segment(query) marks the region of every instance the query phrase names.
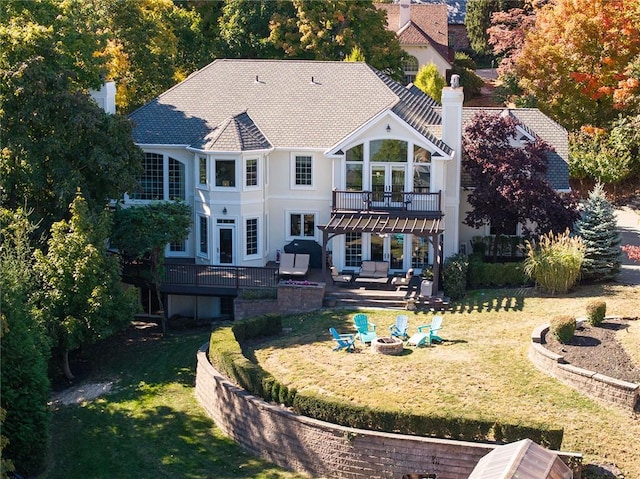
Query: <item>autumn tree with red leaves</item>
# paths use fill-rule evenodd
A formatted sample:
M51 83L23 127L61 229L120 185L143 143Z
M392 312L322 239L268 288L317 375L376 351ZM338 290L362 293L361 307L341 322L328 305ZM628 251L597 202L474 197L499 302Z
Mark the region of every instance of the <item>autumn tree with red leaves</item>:
M464 223L475 228L490 224L496 233L496 240L493 255L495 260L500 236L508 233L516 223L522 224L524 236L539 235L552 231L562 232L571 227L578 216L575 200L562 196L553 189L546 180L547 156L553 148L538 138L519 147L512 144L517 135L518 122L514 117L478 113L465 129L463 138L464 166L475 186L468 199L472 209L466 215Z
M517 58L516 69L522 87L539 98L539 108L570 130L577 130L581 125L607 126L620 114L631 114L640 103L640 3L636 0L557 0L537 10L535 26L527 35L522 50Z

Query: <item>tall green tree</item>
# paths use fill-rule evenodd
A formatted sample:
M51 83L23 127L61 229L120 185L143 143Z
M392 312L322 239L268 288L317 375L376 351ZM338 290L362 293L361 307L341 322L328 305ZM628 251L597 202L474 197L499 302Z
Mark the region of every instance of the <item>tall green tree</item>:
M491 26L491 17L494 12L505 11L511 8L521 8L524 4L524 0L473 0L466 3L466 7L465 24L471 47L476 54L484 56L493 54L492 48L488 41L489 37L487 31Z
M115 214L113 230L110 239L111 245L119 249L124 255L139 259L146 258L150 259L151 274L159 305L163 305L160 289L164 268L165 249L169 243L179 243L185 241L192 223L190 206L182 202L155 202L143 206L127 208L122 208L119 204ZM166 334L166 319L163 314L163 330Z
M269 41L271 19L275 13L285 16L292 16L296 13L291 2L287 2L268 0L227 0L222 8L222 14L219 19L219 49L222 55L227 58L278 58L283 56L283 51L276 48L274 44Z
M402 61L404 54L395 33L386 29L385 13L377 9L371 0L335 0L319 2L312 0L292 0L296 15L288 16L276 12L272 19L270 41L285 54L285 58L294 58L324 60L344 60L355 46L359 47L370 65L398 80L403 78Z
M1 208L0 215L0 334L1 341L0 382L0 406L2 417L2 478L14 467L18 474L31 477L42 470L45 462L49 433L50 413L47 405L49 398L49 380L47 376L47 363L49 348L44 329L33 314L31 298L35 287L33 271L33 256L29 236L34 228L23 211L19 209L14 212Z
M9 9L0 26L0 39L4 47L0 50L0 133L3 143L0 153L0 201L11 210L26 203L33 209L33 217L46 231L53 222L65 217L78 187L82 188L91 207L100 210L108 199L118 197L135 185L134 180L141 167L141 151L132 143L130 122L124 117L106 114L87 96L86 89L100 85L100 74L106 72L104 64L95 55L96 50L103 47L101 37L90 31L82 21L87 14L80 6L84 1L56 2L45 0L41 2L5 2ZM79 24L77 33L70 25L77 20Z
M102 53L108 62L108 79L117 82L117 105L123 112L127 113L151 100L175 84L183 80L191 73L214 59L210 42L206 41L201 28L201 18L196 10L179 7L170 0L97 0L103 20L103 28L109 39L107 46Z
M47 323L50 337L54 346L61 352L63 372L71 381L74 377L69 362L69 352L114 334L128 325L137 309L137 296L134 290L125 290L120 282L121 274L118 257L108 255L105 247L111 226L110 212L104 211L98 215L92 214L83 196L79 192L70 206L71 220L54 223L46 254L39 250L35 252L36 261L35 266L40 284L38 303L40 315Z
M576 223L574 229L575 234L581 238L585 248L585 255L581 270L583 279L594 281L606 281L614 279L620 270L621 259L620 236L616 228L616 219L613 206L606 198L602 185L598 183L591 192L580 219Z

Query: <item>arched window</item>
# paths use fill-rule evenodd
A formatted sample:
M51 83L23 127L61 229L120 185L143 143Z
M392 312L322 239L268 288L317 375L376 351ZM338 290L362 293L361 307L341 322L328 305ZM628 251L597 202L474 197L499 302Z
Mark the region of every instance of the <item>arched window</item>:
M416 57L408 55L404 60L403 63L403 68L405 72L412 72L417 73L418 69L418 61Z
M408 56L403 60L404 81L406 85L415 81L418 72L419 66L417 58L413 56Z

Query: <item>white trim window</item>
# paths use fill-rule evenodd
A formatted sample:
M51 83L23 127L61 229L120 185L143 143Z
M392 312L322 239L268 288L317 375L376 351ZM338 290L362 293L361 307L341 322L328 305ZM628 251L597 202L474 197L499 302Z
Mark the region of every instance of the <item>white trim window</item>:
M137 179L139 187L138 190L130 194L129 198L133 200L153 201L154 200L184 200L186 187L185 168L184 163L171 157L162 154L145 152L143 158L143 172Z
M256 257L259 253L259 220L256 216L255 218L245 218L245 257Z
M291 189L313 189L314 185L314 181L313 168L314 164L312 155L308 154L293 154L291 161Z
M198 215L198 256L209 258L209 246L208 217L203 215Z
M215 188L225 188L223 189L231 188L235 189L237 184L236 173L236 159L214 159L215 177Z
M314 239L316 235L316 213L302 212L289 212L287 219L288 224L287 229L288 238L293 239L293 238L306 239Z
M198 185L205 188L208 184L207 157L198 157Z
M244 185L245 189L249 190L260 189L260 163L258 158L248 158L244 160Z

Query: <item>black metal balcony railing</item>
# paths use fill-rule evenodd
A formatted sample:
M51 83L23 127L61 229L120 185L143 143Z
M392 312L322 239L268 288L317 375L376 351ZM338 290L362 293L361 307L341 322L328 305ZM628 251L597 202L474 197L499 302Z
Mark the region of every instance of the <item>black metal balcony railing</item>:
M386 211L402 211L408 214L421 215L441 215L441 191L433 193L414 192L374 191L343 191L333 190L333 196L332 211L346 211L363 212Z
M278 268L268 267L253 267L219 266L188 264L166 264L162 282L165 285L197 287L211 287L236 289L249 288L276 288L278 281Z

